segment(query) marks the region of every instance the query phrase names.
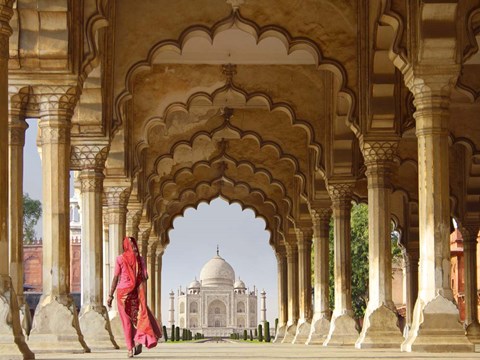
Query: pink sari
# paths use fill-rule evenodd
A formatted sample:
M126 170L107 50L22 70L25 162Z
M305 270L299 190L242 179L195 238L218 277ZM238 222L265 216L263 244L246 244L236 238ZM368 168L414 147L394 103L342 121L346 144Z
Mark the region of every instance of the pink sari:
M125 237L123 243L123 248L124 252L121 256L124 265L122 269L126 272L131 286L117 289L117 297L119 312L121 317L127 343L129 349L133 347L133 341L142 344L148 348L156 347L158 339L163 335L155 318L146 305L144 282L146 273L143 268L143 262L140 255L135 255L131 242L136 249L136 253L139 254L137 244L134 238Z

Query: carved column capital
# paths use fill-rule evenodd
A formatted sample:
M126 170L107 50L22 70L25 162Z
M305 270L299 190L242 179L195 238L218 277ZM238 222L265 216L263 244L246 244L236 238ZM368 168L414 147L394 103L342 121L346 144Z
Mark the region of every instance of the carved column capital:
M10 146L19 146L23 147L25 143L25 132L28 127L27 122L23 118L17 117L10 117L8 125L9 133L9 137L8 141Z
M103 173L95 170L89 169L85 169L80 172L79 179L82 193L88 192L92 192L101 193L103 188L103 183L104 177Z
M348 181L350 182L339 182L329 183L327 187L328 192L332 201L332 207L344 206L351 207L351 203L353 192L355 186L354 182Z
M299 229L295 229L295 232L297 237L298 247L304 247L312 244L312 240L313 230L312 228L303 228Z
M103 171L108 154L109 149L108 145L73 145L71 151L71 167L79 169L93 169Z
M394 161L398 146L398 141L394 140L390 141L372 140L365 140L367 141L362 141L361 148L365 161L366 166L372 165L380 163L391 163Z
M448 125L450 98L450 94L455 84L460 72L460 65L430 66L421 65L408 68L404 75L405 84L415 96L414 103L416 110L414 114L417 123L416 128L417 136L421 136L424 132L433 133L444 135L448 135Z
M329 223L331 219L332 213L332 212L331 208L315 208L310 210L310 212L312 219L313 225L314 227L319 226L322 224Z
M13 15L13 6L14 0L0 0L0 59L8 60L9 56L9 38L12 33L12 29L9 24L10 20Z
M478 235L480 228L480 223L472 222L462 223L460 230L462 234L463 238L464 246L464 248L466 244L467 246L473 243L477 242Z
M131 188L126 186L109 186L105 188L105 193L107 201L109 208L114 207L119 207L126 208L130 194Z
M54 85L50 86L35 86L34 90L36 101L39 107L39 111L41 119L46 118L45 120L54 121L59 117L64 118L64 120L70 120L73 114L79 95L76 87L67 85Z
M136 233L139 228L140 221L142 216L142 210L141 208L139 209L128 209L126 220L127 232L127 234L131 234Z
M292 243L287 243L286 246L286 253L288 262L292 262L296 260L298 255L298 248L296 244Z

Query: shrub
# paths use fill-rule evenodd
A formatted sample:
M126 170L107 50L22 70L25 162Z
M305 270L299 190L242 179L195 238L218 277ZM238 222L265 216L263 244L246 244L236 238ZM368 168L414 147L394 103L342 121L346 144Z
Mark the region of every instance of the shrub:
M180 341L180 329L177 325L177 327L175 327L175 335L176 341Z
M172 337L171 341L173 342L176 341L175 332L175 327L176 326L172 325L171 330L171 339Z
M258 339L261 343L263 340L263 335L262 326L260 323L258 326Z
M248 330L244 329L243 336L243 340L246 341L248 337L247 335L247 331Z
M265 323L265 330L264 328L265 334L265 342L270 342L271 340L270 332L269 323L267 320Z
M162 328L165 342L169 341L168 340L168 336L166 327L165 324Z
M250 341L253 341L253 332L250 328Z

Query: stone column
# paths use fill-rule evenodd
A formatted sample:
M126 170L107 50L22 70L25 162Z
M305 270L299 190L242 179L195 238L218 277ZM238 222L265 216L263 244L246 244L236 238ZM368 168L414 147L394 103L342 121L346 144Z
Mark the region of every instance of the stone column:
M299 280L298 279L299 309L299 319L293 344L305 344L310 334L312 314L311 308L312 304L311 277L311 260L312 240L313 230L310 228L297 229L298 254Z
M109 248L109 235L108 212L108 206L104 206L107 203L105 195L104 197L103 195L102 208L103 238L102 246L103 250L102 262L103 266L103 298L105 302L108 297L109 293L111 284L110 261Z
M282 249L277 249L276 256L277 260L277 264L278 296L278 325L277 327L274 341L275 343L280 342L284 338L286 330L286 326L288 318L288 313L287 274L287 262L285 249L281 248Z
M138 243L139 249L141 253L145 260L146 261L148 249L148 246L150 235L152 228L151 224L148 220L144 219L141 219L139 226L138 239Z
M391 241L391 216L390 203L391 185L390 181L394 158L398 144L397 140L387 141L364 140L362 149L367 169L366 174L368 182L368 218L369 240L369 298L361 333L355 345L358 348L398 348L404 339L398 325L396 309L392 299L392 264Z
M358 337L358 333L356 329L356 325L353 315L351 293L351 230L350 223L352 194L354 182L344 182L334 183L330 182L328 188L329 193L332 201L332 206L334 222L334 270L335 306L328 335L323 345L353 345Z
M450 211L449 188L449 131L448 127L450 94L451 89L456 80L459 70L457 66L419 66L409 69L405 76L405 82L415 97L414 103L416 107L415 117L416 121L416 133L418 141L419 224L420 257L419 262L419 292L414 311L412 328L402 346L402 351L473 351L473 345L469 342L459 321L459 312L454 302L450 281Z
M147 290L146 294L147 296L147 305L154 314L156 311L156 299L155 301L156 293L156 287L155 289L156 281L156 249L157 245L156 242L158 238L151 233L150 243L147 255L146 263L148 271Z
M8 190L9 186L8 181L8 107L8 78L9 38L12 32L9 22L13 14L12 8L14 0L0 0L0 253L7 257L9 253L8 226L8 211L9 207L8 196ZM26 344L23 334L20 322L20 316L15 289L9 274L9 262L4 260L0 262L0 353L5 357L11 359L34 359L34 355Z
M416 300L418 296L418 268L419 260L418 245L418 241L416 248L410 246L412 242L410 239L408 242L409 248L404 253L406 272L406 316L406 325L404 331L404 337L407 337L412 325L413 315L413 310Z
M9 184L8 188L9 192L9 246L10 252L9 257L10 269L10 273L15 291L17 295L17 299L20 310L20 318L24 332L28 336L30 332L32 319L30 314L30 310L24 298L23 291L24 274L23 269L23 152L25 141L25 131L28 127L20 108L21 104L11 99L10 106L9 133Z
M142 213L141 203L133 203L135 204L130 204L128 205L128 209L126 221L126 235L129 236L134 237L138 241L139 225L141 219Z
M287 253L287 271L288 293L288 319L284 339L283 337L282 343L291 343L295 336L299 314L298 301L298 249L296 244L292 241L291 243L287 243L286 247Z
M162 293L162 262L164 250L159 244L156 249L156 285L155 283L156 291L156 296L155 311L156 309L155 315L160 326L163 324L162 319L162 309L161 307L162 303L161 299Z
M103 170L108 152L107 144L101 145L84 145L72 147L72 166L81 169L79 177L81 187L82 235L81 257L82 263L82 305L79 317L80 327L87 343L93 347L111 347L118 348L111 331L107 310L104 305L103 290L103 250L102 237L103 233L102 208L103 181L104 179Z
M65 86L37 87L36 89L40 110L40 119L39 124L42 159L43 201L43 294L36 309L33 325L29 340L30 346L34 349L43 349L47 348L90 352L83 338L78 321L78 317L75 304L70 294L70 256L69 221L70 203L69 182L70 160L70 138L71 118L76 100L76 89Z
M307 341L307 345L316 344L323 344L329 332L330 326L331 313L329 303L329 227L332 212L330 208L312 209L313 233L314 261L314 313L309 337Z
M130 187L126 186L109 186L105 188L105 193L108 205L108 221L109 227L108 231L109 235L109 257L110 267L109 272L112 280L115 268L116 259L123 251L123 239L125 235L127 205L130 192ZM121 348L125 348L125 343L119 339L124 339L123 331L117 308L117 298L112 302L112 307L109 311L109 315L111 328L114 338L118 340L118 344ZM110 289L111 284L108 284L108 288Z
M465 283L465 323L467 336L470 341L475 344L480 344L480 325L478 319L478 300L477 277L477 239L480 226L476 223L468 223L463 225L461 230L463 237L464 257L465 271L464 269Z

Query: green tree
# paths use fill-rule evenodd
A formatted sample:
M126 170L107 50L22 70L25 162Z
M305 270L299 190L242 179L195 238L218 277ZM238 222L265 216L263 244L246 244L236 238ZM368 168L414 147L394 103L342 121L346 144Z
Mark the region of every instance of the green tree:
M352 206L351 215L351 251L352 273L352 304L355 318L362 318L365 313L366 306L368 302L369 262L368 245L368 206L365 204L357 204ZM334 266L333 218L330 223L329 244L329 296L330 308L334 308ZM392 254L394 259L402 256L401 251L398 245L398 233L392 230L391 238L392 240Z
M30 197L28 193L23 195L23 230L24 242L31 243L35 239L36 235L35 231L35 227L38 221L42 214L42 205L39 200L35 200Z

